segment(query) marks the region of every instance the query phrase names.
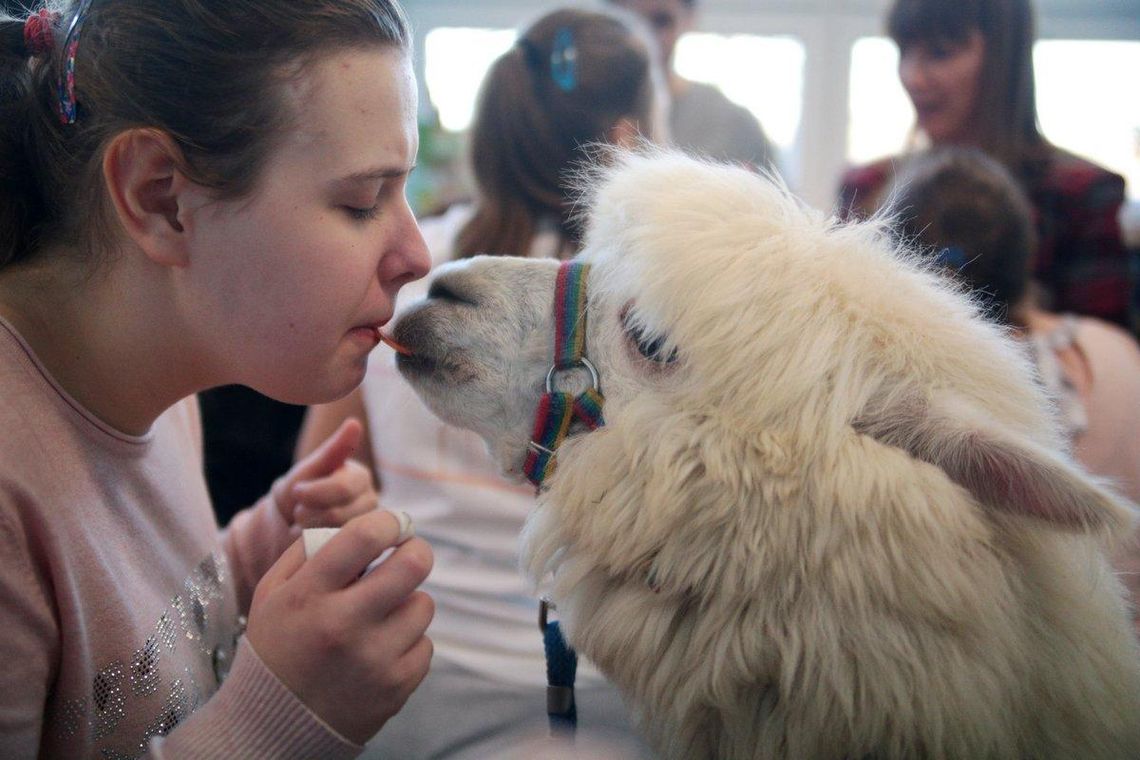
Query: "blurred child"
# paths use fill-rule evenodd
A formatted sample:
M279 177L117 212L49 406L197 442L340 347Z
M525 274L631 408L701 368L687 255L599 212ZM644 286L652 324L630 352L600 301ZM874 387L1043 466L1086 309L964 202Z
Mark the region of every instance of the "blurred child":
M1075 457L1092 472L1109 478L1124 495L1140 505L1140 446L1136 445L1140 422L1140 347L1123 329L1097 319L1050 312L1035 306L1029 292L1030 264L1035 238L1030 205L1014 181L1000 164L974 149L944 148L915 159L898 181L893 201L903 232L936 253L941 263L975 293L993 319L1008 324L1032 354L1041 380L1056 401L1061 420L1071 440ZM1116 563L1135 600L1140 600L1140 549L1134 539L1121 549ZM1136 612L1137 629L1140 633L1140 611Z
M693 81L682 77L675 68L675 50L678 40L697 26L698 0L608 0L614 5L636 13L644 19L654 33L660 64L665 75L670 97L669 126L671 140L678 147L715 160L736 163L756 168L779 170L780 164L778 153L755 116L747 109L731 100L717 87L709 83Z

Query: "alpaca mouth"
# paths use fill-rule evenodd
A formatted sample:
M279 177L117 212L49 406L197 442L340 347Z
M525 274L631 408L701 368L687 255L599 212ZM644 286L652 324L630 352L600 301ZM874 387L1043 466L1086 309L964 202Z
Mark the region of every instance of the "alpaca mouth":
M406 314L400 317L392 328L391 335L396 342L407 348L408 354L397 353L397 365L402 372L433 372L439 367L441 342L436 332L431 326L431 320L426 317L423 307L414 307Z
M439 363L436 359L416 352L409 354L397 353L396 358L396 364L398 368L402 373L411 374L434 374L439 367Z
M398 320L392 332L393 338L408 350L408 354L400 353L396 354L396 367L408 379L424 380L429 378L447 383L457 383L469 381L476 375L473 363L463 359L462 353L451 348L447 341L443 340L438 329L438 322L424 305L414 307Z
M396 365L401 374L408 380L418 385L430 384L446 388L472 382L478 378L479 374L475 365L452 356L433 356L420 350L414 350L410 355L396 354Z

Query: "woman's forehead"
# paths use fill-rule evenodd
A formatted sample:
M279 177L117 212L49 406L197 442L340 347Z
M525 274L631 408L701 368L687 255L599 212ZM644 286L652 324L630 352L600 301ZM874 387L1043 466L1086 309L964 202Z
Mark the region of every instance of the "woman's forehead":
M888 21L889 35L899 44L938 42L961 42L973 31L980 29L980 21L970 3L953 3L942 0L920 0L916 2L901 2L896 5Z
M418 98L409 56L399 48L389 46L354 50L326 56L314 62L288 84L285 101L293 111L292 125L285 141L286 147L311 155L313 160L336 166L350 164L353 172L362 170L357 162L412 163L417 145L416 111Z

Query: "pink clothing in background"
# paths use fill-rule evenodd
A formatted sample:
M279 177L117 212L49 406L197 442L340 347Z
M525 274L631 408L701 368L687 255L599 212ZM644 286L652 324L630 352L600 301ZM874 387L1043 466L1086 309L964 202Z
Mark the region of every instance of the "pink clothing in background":
M1090 471L1110 478L1121 493L1140 506L1140 349L1130 335L1121 329L1096 319L1079 318L1076 336L1076 347L1085 355L1092 377L1091 387L1083 399L1089 428L1074 439L1075 455Z
M0 319L0 594L0 626L5 664L0 677L0 758L130 758L146 755L165 758L353 758L360 751L323 724L268 671L241 636L239 614L248 608L255 583L291 541L288 528L268 499L237 517L226 534L219 534L203 479L200 423L195 398L186 399L159 417L144 437L119 433L90 414L53 381L11 325Z
M1075 343L1086 359L1091 375L1090 390L1082 397L1088 429L1074 438L1074 455L1090 471L1109 479L1119 492L1140 506L1140 348L1130 335L1116 326L1092 318L1078 318ZM1114 563L1132 597L1134 625L1140 635L1140 529L1115 553Z

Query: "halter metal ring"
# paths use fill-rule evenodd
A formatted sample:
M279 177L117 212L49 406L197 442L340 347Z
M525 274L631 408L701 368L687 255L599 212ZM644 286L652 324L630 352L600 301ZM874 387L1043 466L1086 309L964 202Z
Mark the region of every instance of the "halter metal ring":
M557 371L571 371L576 369L580 366L585 367L590 375L593 390L600 392L599 374L593 364L584 356L574 364L563 367L560 367L556 364L551 366L546 377L546 393L553 393L553 379Z

